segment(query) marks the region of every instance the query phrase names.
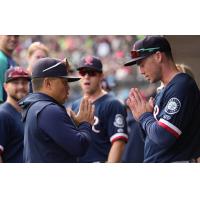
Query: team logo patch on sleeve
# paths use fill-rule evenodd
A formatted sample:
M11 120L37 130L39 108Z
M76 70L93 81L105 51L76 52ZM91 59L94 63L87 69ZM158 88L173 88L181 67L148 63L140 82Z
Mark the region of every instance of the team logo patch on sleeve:
M180 99L175 98L171 98L168 102L165 108L165 112L172 115L173 114L177 113L177 111L178 113L181 107L181 104L179 100Z
M124 127L124 123L125 124L123 115L119 114L116 114L114 124L114 126L122 128L120 127Z

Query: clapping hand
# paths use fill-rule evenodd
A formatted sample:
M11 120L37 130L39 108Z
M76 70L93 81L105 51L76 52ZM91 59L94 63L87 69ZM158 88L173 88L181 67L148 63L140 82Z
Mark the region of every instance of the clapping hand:
M149 98L151 99L148 101L142 95L140 91L136 88L132 88L129 93L129 96L126 102L132 112L133 115L136 120L138 121L141 115L146 112L153 112L154 102L153 98Z
M92 105L91 101L87 98L83 98L80 104L79 110L77 114L75 113L70 109L67 111L69 112L72 119L73 119L77 126L81 123L83 122L87 122L91 124L92 126L94 122L94 109L95 111L94 105Z

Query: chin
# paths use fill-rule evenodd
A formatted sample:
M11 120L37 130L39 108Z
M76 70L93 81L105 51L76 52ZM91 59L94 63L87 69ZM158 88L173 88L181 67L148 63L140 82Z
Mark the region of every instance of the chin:
M18 95L14 97L18 100L18 101L22 99L26 96L28 95L26 94L22 95Z

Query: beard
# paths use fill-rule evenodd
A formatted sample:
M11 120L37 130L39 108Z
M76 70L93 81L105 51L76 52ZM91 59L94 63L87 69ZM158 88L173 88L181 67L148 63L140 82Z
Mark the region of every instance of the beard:
M17 92L14 94L9 94L10 97L16 101L18 101L25 97L28 93L27 91L23 90L24 91Z

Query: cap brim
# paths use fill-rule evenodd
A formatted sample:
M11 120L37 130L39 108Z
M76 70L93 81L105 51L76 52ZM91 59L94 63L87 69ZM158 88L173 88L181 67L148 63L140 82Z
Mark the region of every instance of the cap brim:
M131 60L124 64L124 66L131 66L136 64L137 62L138 61L139 61L147 57L148 56L142 56Z
M68 81L69 82L73 82L78 81L82 78L77 77L63 76L64 79L65 77Z
M5 82L7 83L17 79L26 79L27 81L31 81L31 78L29 77L12 77L8 78Z
M78 71L82 69L89 69L90 71L90 69L98 72L102 72L103 71L96 68L91 66L92 67L88 66L83 66L85 67L81 67L77 68L77 72Z

